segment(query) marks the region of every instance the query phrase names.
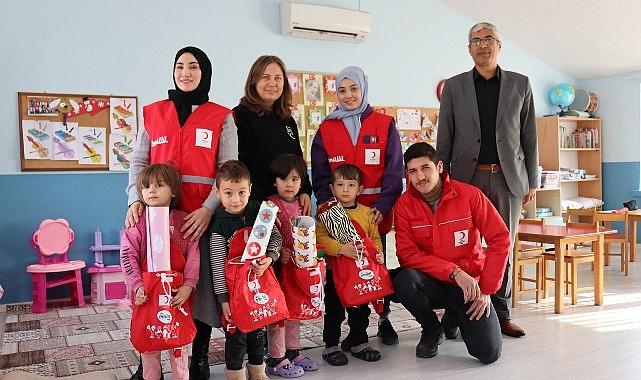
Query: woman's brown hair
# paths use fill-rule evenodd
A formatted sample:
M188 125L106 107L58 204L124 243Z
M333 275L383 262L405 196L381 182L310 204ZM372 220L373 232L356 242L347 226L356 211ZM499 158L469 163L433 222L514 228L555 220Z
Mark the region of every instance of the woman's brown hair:
M285 120L291 116L292 98L292 93L284 63L278 56L264 55L258 58L253 64L248 75L245 86L245 94L240 100L240 104L250 109L250 111L262 116L267 113L273 112L278 119ZM261 78L268 65L273 63L277 64L283 72L283 91L280 97L274 103L271 110L267 108L264 102L256 90L256 85Z
M142 200L142 189L150 186L150 182L154 181L157 183L161 182L167 184L171 189L173 195L170 206L171 209L176 209L179 205L181 193L181 174L176 168L168 164L151 164L143 169L138 175L137 182L137 190L141 200Z

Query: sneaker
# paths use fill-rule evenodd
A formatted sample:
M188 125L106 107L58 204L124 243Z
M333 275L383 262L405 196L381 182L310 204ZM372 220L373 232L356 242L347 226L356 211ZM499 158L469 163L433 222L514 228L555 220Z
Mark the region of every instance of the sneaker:
M422 332L420 340L416 348L416 356L422 358L430 358L435 357L438 353L438 345L442 342L444 335L442 330L435 338L433 334Z
M381 342L386 345L393 345L398 343L398 334L394 329L389 319L385 319L379 322L377 336L381 338Z

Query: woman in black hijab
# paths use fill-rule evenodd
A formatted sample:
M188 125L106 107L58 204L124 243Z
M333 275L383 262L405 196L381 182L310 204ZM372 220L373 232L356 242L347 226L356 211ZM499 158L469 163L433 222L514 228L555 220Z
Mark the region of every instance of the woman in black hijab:
M136 224L144 211L144 206L137 194L136 183L140 170L152 163L165 163L175 166L182 175L181 196L179 209L187 213L181 233L185 239L198 240L207 229L213 212L220 203L213 186L217 169L224 161L238 158L238 146L237 131L231 110L209 101L212 71L211 63L205 52L195 47L189 46L179 50L174 58L173 75L175 89L168 90L168 98L143 107L144 128L140 128L134 153L131 160L127 190L129 206L125 221L128 228ZM193 312L198 332L193 344L190 378L209 378L207 352L211 327L220 327L220 319L213 292L209 254L201 242L200 280ZM131 379L143 379L141 366Z

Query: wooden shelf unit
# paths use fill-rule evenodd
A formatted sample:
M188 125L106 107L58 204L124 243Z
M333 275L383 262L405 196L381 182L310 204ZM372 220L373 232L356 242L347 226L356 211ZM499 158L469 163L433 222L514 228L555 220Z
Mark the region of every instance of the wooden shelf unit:
M529 217L535 217L535 211L537 207L549 207L557 218L562 216L561 200L579 197L586 197L602 199L602 168L601 147L602 141L601 120L597 118L591 119L571 117L547 116L536 119L539 156L539 165L543 167L543 171L558 171L562 168L576 168L586 170L586 174L595 174L597 178L579 179L561 179L559 188L552 188L538 189L536 194L535 201L525 207ZM598 143L589 148L562 148L563 131L565 136L570 135L578 129L586 129L591 128L596 129L598 136Z

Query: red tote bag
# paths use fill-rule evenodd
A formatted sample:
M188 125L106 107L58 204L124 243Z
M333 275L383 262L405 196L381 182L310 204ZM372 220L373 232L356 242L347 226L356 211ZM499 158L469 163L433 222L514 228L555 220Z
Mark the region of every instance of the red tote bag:
M142 274L147 300L143 305L134 305L130 329L132 345L140 352L151 352L179 348L192 342L196 334L196 330L191 313L191 304L189 300L180 307L171 306L170 301L173 296L173 292L183 284L183 276L180 272L167 271L165 272L146 272Z
M332 273L337 294L343 307L351 307L358 306L372 302L377 312L382 310L382 301L385 296L393 293L393 286L387 269L383 264L379 264L376 260L377 248L369 237L365 237L363 241L365 249L357 250L358 256L356 260L340 255L336 257L332 257ZM361 237L366 236L365 232L361 226L356 222L352 220L352 223Z
M232 333L237 329L243 334L289 318L289 314L283 293L271 266L259 278L253 273L251 261L247 260L243 263L240 259L246 242L247 230L251 231L252 227L247 227L236 232L230 242L229 254L231 258L226 261L225 274L226 276L230 307L233 321L228 321L222 316L223 326Z
M322 308L324 296L324 291L323 287L325 282L326 270L324 260L319 260L315 266L307 268L299 268L291 261L281 267L280 280L290 316L289 319L296 320L313 320L322 317Z

